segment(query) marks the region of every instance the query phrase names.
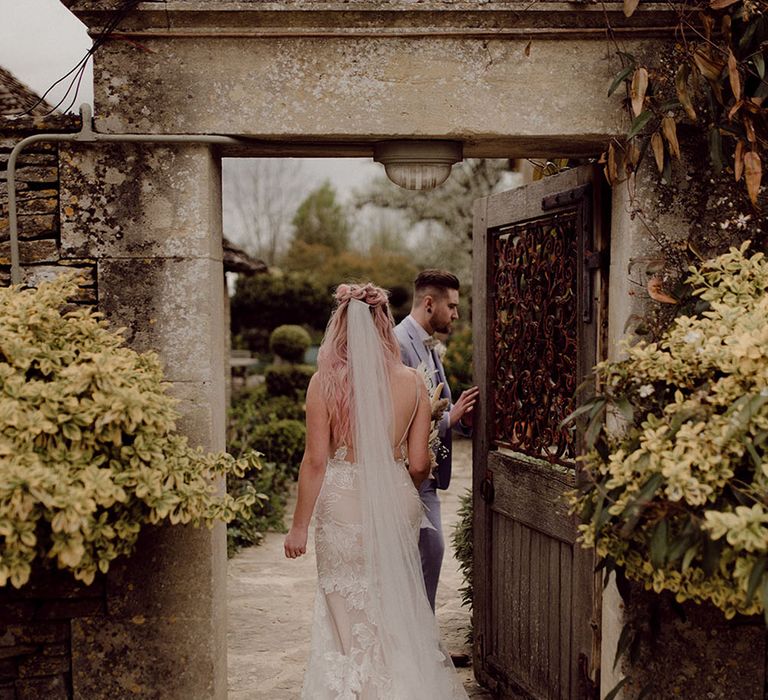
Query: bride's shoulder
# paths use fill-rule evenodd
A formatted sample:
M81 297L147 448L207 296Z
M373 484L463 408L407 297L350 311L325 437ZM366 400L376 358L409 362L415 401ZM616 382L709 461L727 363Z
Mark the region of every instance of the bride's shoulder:
M414 376L417 372L417 370L408 366L404 364L399 364L394 368L393 373L394 375L400 378L405 378Z
M413 384L419 373L417 369L412 368L405 365L401 365L394 370L393 377L397 382L405 384Z
M318 394L321 390L321 383L322 381L319 372L316 371L311 377L307 386L306 395L308 399L311 394Z

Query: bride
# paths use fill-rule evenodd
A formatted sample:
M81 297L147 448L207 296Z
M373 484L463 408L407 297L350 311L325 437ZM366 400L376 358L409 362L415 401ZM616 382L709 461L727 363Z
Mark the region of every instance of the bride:
M286 556L293 559L306 553L307 535L312 513L316 511L315 534L318 582L310 655L301 697L307 700L460 700L467 698L448 656L440 647L438 627L426 596L418 550L418 539L422 510L417 488L429 473L428 435L430 424L430 406L425 385L416 372L402 364L385 291L372 285L340 285L336 292L337 304L318 355L318 370L308 386L306 403L307 439L299 476L299 493L292 526L284 542Z

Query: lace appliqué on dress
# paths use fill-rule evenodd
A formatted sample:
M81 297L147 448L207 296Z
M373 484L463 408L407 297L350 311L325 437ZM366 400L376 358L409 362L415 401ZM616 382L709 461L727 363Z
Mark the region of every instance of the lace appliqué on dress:
M376 625L367 614L369 590L366 574L359 500L357 466L344 460L347 451L342 447L328 463L324 482L317 501L315 537L318 574L318 589L316 598L311 651L302 696L305 700L359 700L363 698L381 700L391 697L391 679L387 677Z

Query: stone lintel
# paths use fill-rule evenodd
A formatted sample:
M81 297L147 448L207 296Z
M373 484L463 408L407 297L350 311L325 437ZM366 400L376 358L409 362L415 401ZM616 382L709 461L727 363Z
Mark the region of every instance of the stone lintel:
M105 133L172 133L241 135L246 142L238 155L264 155L262 148L288 148L326 151L324 155L370 155L373 142L392 139L453 139L465 143L465 157L581 156L599 154L609 139L626 133L625 116L618 96L607 97L608 86L621 67L604 42L567 39L530 41L518 39L423 38L306 38L274 39L209 37L200 39L146 38L138 48L135 42L109 41L96 56L95 77L96 125ZM624 49L641 57L659 50L658 40L626 41Z
M286 0L279 2L225 2L210 0L170 0L164 3L144 2L122 20L115 36L160 35L167 36L204 35L235 36L341 36L360 37L404 36L543 37L569 36L604 38L607 19L615 33L621 36L657 36L669 34L677 24L678 19L671 5L662 2L642 4L631 18L624 17L622 2L582 4L545 0L535 3L523 1L437 0L348 1ZM112 0L65 0L65 4L96 34L111 20L116 3Z

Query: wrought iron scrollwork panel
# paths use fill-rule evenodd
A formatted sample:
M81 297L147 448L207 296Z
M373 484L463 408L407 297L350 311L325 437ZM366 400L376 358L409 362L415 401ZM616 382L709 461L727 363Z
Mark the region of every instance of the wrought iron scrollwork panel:
M567 212L512 227L497 234L493 242L492 287L495 293L493 335L493 439L496 444L528 455L571 466L575 455L575 439L572 431L558 426L572 410L578 375L577 310L578 237L576 212Z

